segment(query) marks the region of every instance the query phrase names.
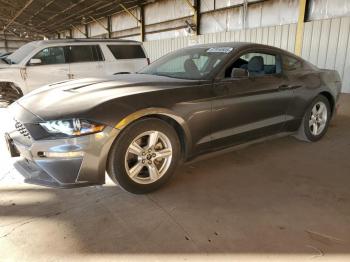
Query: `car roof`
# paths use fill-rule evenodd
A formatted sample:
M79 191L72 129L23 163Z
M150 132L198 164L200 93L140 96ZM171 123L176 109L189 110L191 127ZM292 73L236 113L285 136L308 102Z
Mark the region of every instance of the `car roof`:
M194 48L199 47L208 48L223 47L242 48L252 47L263 48L268 48L281 50L283 50L272 46L262 44L246 42L218 42L220 43L215 43L203 44L195 45L187 47L188 48Z
M56 44L75 43L90 43L88 42L97 43L103 42L110 43L124 43L141 44L140 42L131 40L110 39L89 39L79 38L76 38L72 39L60 39L46 40L42 40L31 42L39 46L43 45L52 44Z
M255 48L260 49L269 49L273 51L285 54L300 59L298 60L303 60L302 58L286 50L276 47L268 45L261 44L248 42L221 42L217 43L212 43L206 44L192 45L185 48L214 48L227 47L237 49Z

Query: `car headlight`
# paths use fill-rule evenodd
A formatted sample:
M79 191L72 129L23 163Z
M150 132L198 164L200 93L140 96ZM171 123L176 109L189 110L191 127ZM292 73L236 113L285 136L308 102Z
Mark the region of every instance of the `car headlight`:
M87 120L83 120L74 118L75 119L60 120L56 120L39 123L47 132L54 134L63 134L69 136L78 136L90 134L95 133L102 131L106 127L103 125L91 122Z

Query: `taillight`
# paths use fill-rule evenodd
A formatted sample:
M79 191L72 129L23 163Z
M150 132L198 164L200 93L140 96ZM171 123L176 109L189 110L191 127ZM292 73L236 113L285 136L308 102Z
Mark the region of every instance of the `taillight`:
M148 57L147 60L148 65L150 65L150 59Z

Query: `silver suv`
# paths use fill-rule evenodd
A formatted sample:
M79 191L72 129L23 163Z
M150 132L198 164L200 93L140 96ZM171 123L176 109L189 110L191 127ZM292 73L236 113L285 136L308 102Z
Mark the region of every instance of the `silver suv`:
M132 41L107 39L59 39L57 40L47 40L31 42L23 46L9 56L0 59L0 106L8 105L23 95L41 86L51 83L80 78L99 78L123 72L135 72L146 66L149 62L141 42Z

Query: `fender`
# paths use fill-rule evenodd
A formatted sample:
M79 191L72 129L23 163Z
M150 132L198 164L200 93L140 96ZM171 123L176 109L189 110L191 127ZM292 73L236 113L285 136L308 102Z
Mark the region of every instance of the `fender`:
M168 109L162 108L158 108L152 107L154 108L148 108L137 111L127 116L120 121L115 125L115 128L121 131L122 130L127 126L138 119L148 116L153 115L165 116L172 119L173 120L181 127L185 135L184 139L188 149L192 149L192 139L190 131L186 122L182 117L178 115L174 112Z

